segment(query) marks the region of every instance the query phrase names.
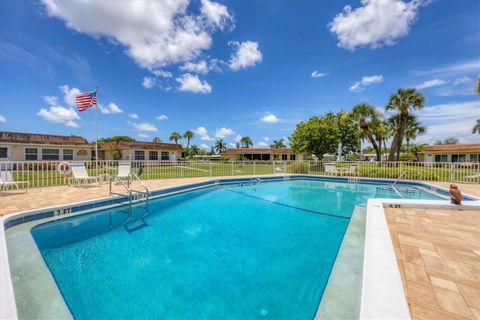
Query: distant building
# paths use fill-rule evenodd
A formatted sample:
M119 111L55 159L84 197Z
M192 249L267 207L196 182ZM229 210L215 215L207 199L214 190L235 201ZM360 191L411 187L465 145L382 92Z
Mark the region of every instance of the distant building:
M238 159L266 161L281 160L285 161L288 160L304 160L304 153L296 153L293 149L287 148L269 148L271 149L263 148L231 148L220 154L222 159Z
M425 146L419 154L420 161L427 162L480 162L480 144L453 144L449 145L437 145Z
M85 138L78 136L68 136L10 132L0 132L0 161L58 161L62 160L69 161L76 161L91 160L91 155L92 145L88 143Z
M131 141L115 141L113 142L108 142L103 144L99 151L99 158L106 160L113 160L112 152L116 150L120 151L120 160L153 160L176 161L181 157L182 147L180 144L161 143L153 142Z

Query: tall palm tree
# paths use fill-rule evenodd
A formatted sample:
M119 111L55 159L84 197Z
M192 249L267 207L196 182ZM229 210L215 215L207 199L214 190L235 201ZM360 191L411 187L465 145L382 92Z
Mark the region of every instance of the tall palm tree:
M194 137L194 133L190 130L188 130L184 133L183 138L187 139L187 145L186 149L188 150L190 145L190 140Z
M240 139L240 144L241 142L242 147L247 148L252 147L253 145L253 143L250 137L246 136Z
M197 155L200 151L199 147L195 144L194 144L190 147L189 152L190 156L192 156Z
M271 143L270 147L276 149L282 148L286 148L286 146L284 142L284 139L282 138L278 140L273 140L272 145Z
M178 132L174 132L170 135L169 140L171 141L175 141L175 144L178 144L178 142L181 138L182 137Z
M372 105L365 103L355 105L352 109L351 116L358 121L360 129L360 134L361 138L369 141L374 149L376 153L377 161L381 161L381 155L380 148L374 136L373 130L379 123L380 114L376 110Z
M421 124L414 115L410 114L407 118L407 125L405 133L406 147L408 151L410 141L414 140L420 135L426 133L426 127ZM399 114L396 114L388 119L389 124L392 131L394 132L398 132L401 122L401 118Z
M398 161L400 156L400 149L403 143L407 127L408 115L409 117L411 111L421 109L423 108L425 101L425 97L414 88L400 88L396 93L391 95L389 100L384 110L398 112L399 117L399 124L398 129L394 136L390 150L388 161Z
M224 139L220 139L216 140L214 147L213 145L214 150L218 153L220 153L224 152L227 148L226 143L222 140Z
M472 130L472 134L474 134L476 133L480 134L480 119L478 119L477 118L476 123L473 128Z

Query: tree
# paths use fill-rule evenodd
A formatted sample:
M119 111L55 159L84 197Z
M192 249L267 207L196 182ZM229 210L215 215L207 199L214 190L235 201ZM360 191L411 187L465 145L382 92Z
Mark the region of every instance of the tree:
M226 143L222 140L224 139L218 139L217 141L216 139L215 145L213 147L216 153L221 153L227 150Z
M407 127L407 121L411 111L421 109L423 108L425 101L425 97L414 88L402 88L397 90L397 92L391 95L389 100L384 110L398 112L399 118L399 125L392 142L389 155L389 161L399 161L400 151Z
M238 143L235 144L236 148L240 148L240 143L236 142Z
M426 133L426 128L417 120L416 116L410 114L407 118L407 125L405 133L406 147L408 151L410 141L414 140L420 135ZM398 114L389 118L390 125L394 132L398 131L400 126L400 115Z
M374 135L374 132L380 124L380 115L372 105L365 103L355 105L352 109L352 115L354 119L357 119L360 130L360 137L369 141L374 149L377 157L377 161L381 161L381 153L380 148Z
M181 138L182 137L178 132L174 132L170 135L169 140L171 141L175 141L175 144L178 144L178 142Z
M152 140L152 142L157 143L161 143L161 139L158 137L154 137Z
M420 161L418 154L422 151L423 151L425 145L421 144L412 144L408 146L407 152L413 154L417 161Z
M447 145L451 145L458 144L459 141L458 138L454 137L449 137L445 139L444 138L443 144Z
M479 135L480 133L480 119L478 119L477 118L476 123L473 128L472 130L472 134L478 133Z
M340 134L336 117L336 115L330 112L323 117L312 116L309 120L297 123L295 130L289 138L290 145L295 151L315 154L318 158L322 159L324 154L329 153L335 153L337 149L340 138Z
M188 150L190 145L190 140L194 137L194 133L190 130L188 130L184 133L183 138L187 139L187 145L186 149Z
M286 148L286 146L284 142L284 139L282 138L278 140L273 140L272 145L271 143L270 148L278 149L281 148Z
M190 156L194 156L200 153L200 148L195 144L193 144L188 151Z
M246 136L240 139L240 144L241 142L242 147L247 148L252 147L253 145L253 143L250 137Z
M342 111L341 111L336 114L336 119L340 133L340 141L339 141L342 145L342 154L346 155L358 153L360 152L360 148L359 141L360 138L357 121L352 117L351 113Z

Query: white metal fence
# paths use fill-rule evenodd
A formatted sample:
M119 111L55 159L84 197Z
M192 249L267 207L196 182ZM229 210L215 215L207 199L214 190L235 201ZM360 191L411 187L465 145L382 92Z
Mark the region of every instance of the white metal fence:
M439 181L469 183L480 183L480 163L433 163L411 162L328 162L330 166L321 161L175 161L132 161L132 170L144 180L155 179L237 176L282 174L301 174L330 175L396 179L401 175L402 179L426 181ZM6 177L6 172L10 172L15 181L30 181L30 187L43 187L67 185L69 177L61 174L57 171L58 161L43 161L28 162L0 162L0 177ZM105 179L118 172L118 161L86 161L84 163L90 175Z

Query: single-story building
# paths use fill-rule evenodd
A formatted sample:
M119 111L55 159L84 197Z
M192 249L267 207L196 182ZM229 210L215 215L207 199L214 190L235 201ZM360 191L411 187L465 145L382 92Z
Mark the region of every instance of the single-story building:
M293 149L287 148L269 148L271 149L263 148L231 148L220 154L222 159L234 159L257 160L269 161L278 160L304 160L304 153L296 153Z
M114 160L114 156L112 153L118 152L121 160L157 160L172 161L174 162L180 158L182 153L182 146L179 144L161 143L153 142L131 141L115 141L103 144L99 150L99 158L106 160Z
M480 162L480 144L453 144L449 145L437 145L425 146L419 154L420 161L425 162Z
M79 136L68 136L10 132L0 132L0 161L57 161L61 160L72 161L82 161L91 159L91 155L92 145L87 142L87 140Z

